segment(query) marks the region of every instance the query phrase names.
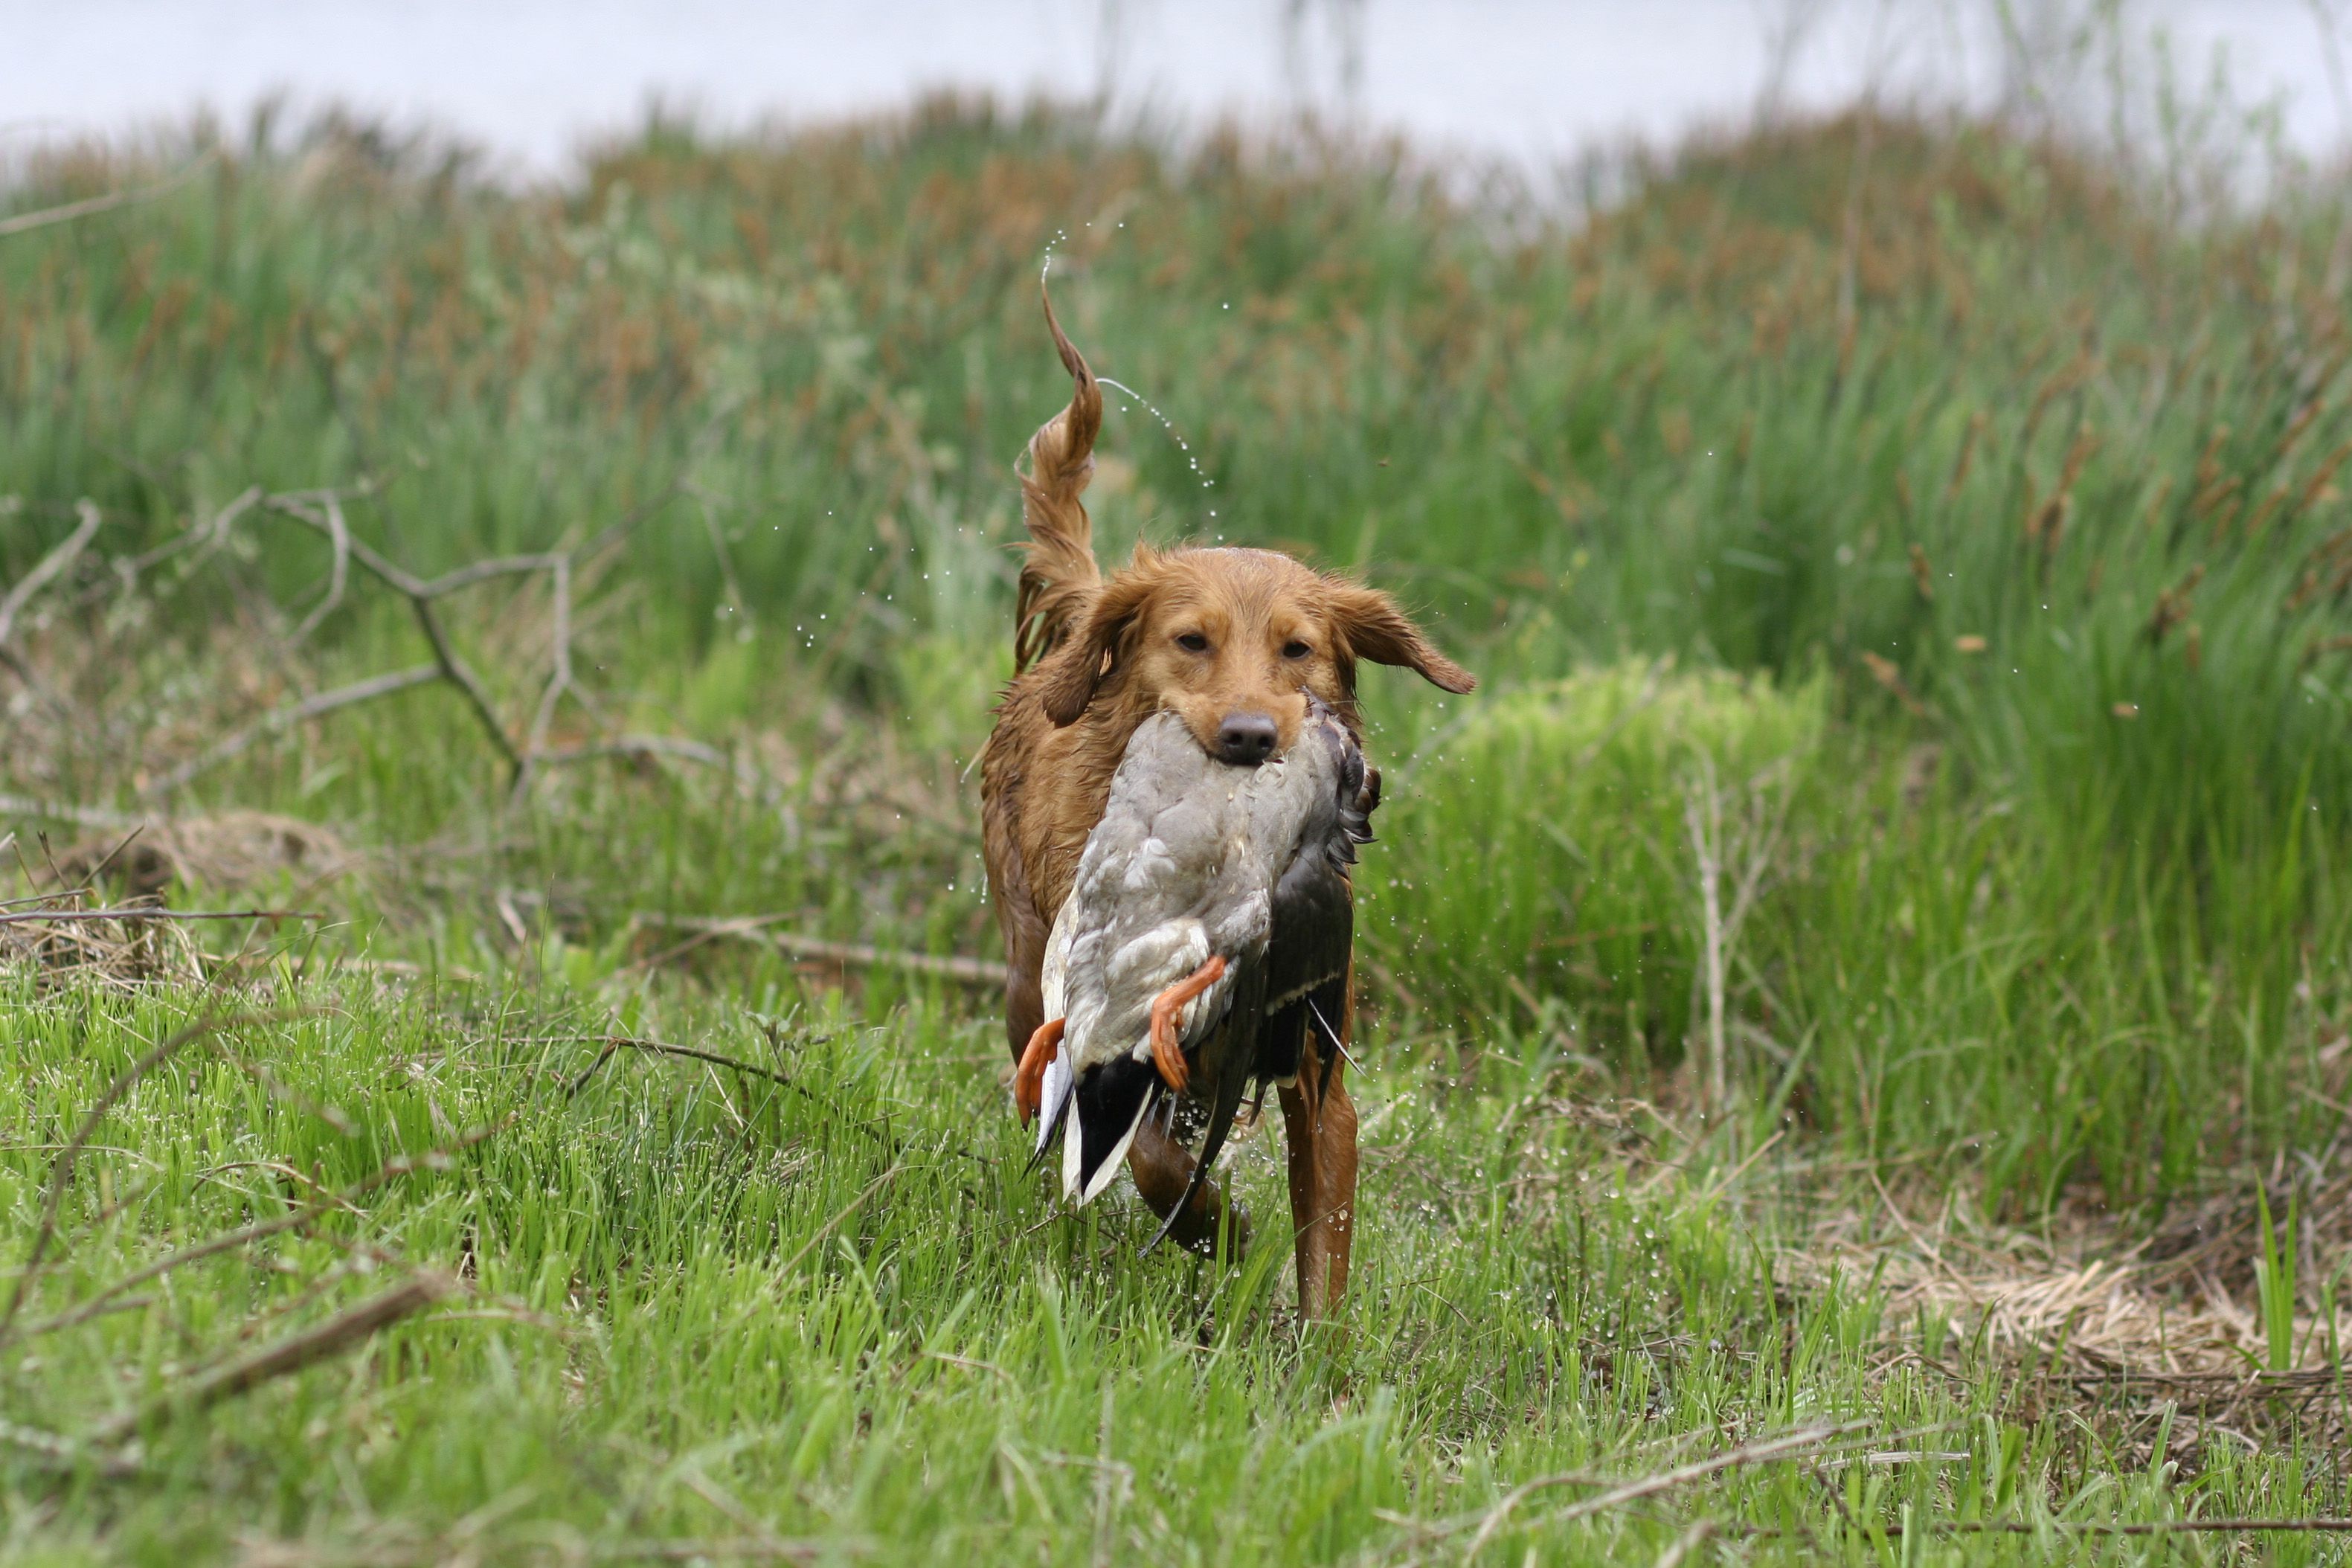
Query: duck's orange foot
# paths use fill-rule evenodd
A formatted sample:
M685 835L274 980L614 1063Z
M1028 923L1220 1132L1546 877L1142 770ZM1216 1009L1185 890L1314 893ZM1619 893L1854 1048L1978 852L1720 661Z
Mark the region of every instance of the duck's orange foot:
M1055 1058L1066 1026L1066 1018L1047 1020L1034 1032L1017 1066L1013 1092L1024 1126L1036 1115L1040 1105L1043 1078L1047 1065Z
M1150 1047L1156 1068L1170 1091L1181 1092L1190 1079L1177 1034L1176 1018L1179 1011L1224 975L1227 963L1222 955L1213 955L1193 974L1163 991L1153 1002L1150 1012Z

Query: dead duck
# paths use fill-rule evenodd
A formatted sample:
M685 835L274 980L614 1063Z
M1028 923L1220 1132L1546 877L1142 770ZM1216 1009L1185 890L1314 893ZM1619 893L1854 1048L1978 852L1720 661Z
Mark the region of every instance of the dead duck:
M1042 1161L1059 1133L1065 1196L1082 1205L1108 1187L1145 1115L1164 1105L1172 1119L1180 1095L1205 1110L1205 1135L1192 1181L1196 1190L1223 1145L1248 1088L1295 1082L1311 1027L1332 1042L1325 1063L1336 1062L1353 927L1349 874L1378 800L1379 778L1336 713L1311 697L1305 726L1284 755L1250 768L1211 758L1172 712L1146 721L1131 738L1047 942L1041 976L1046 1022L1034 1033L1015 1076L1015 1099L1024 1117L1041 1115L1035 1154Z

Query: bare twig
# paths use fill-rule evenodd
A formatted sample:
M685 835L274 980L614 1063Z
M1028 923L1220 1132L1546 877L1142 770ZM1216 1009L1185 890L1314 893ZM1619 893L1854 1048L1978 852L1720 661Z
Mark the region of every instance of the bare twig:
M485 731L516 778L520 777L526 764L509 736L479 679L452 647L426 597L411 596L413 613L432 647L442 673L464 693Z
M2352 1518L2312 1517L2272 1520L2247 1518L2188 1519L2121 1523L2051 1521L2039 1523L2021 1521L1918 1521L1913 1526L1915 1533L2032 1534L2047 1529L2056 1533L2115 1536L2150 1536L2181 1533L2352 1533ZM1878 1526L1889 1537L1902 1536L1906 1531L1899 1521Z
M390 1289L310 1329L285 1337L247 1355L202 1373L148 1404L100 1422L91 1434L98 1442L119 1442L156 1415L175 1407L203 1408L246 1393L266 1382L288 1375L369 1338L378 1331L455 1292L457 1283L440 1274L420 1271Z
M193 911L142 906L119 909L15 910L0 912L0 923L119 921L166 921L173 922L259 919L318 920L326 918L321 912L264 909Z
M1656 1568L1679 1568L1692 1552L1702 1546L1718 1532L1719 1527L1713 1520L1701 1519L1688 1527L1657 1559Z
M332 550L329 587L321 599L297 626L290 639L296 644L305 641L328 615L341 603L346 586L352 542L338 495L330 490L323 500L322 509L329 530Z
M801 1086L785 1074L717 1053L649 1038L609 1036L528 1037L515 1043L552 1043L567 1041L599 1044L604 1047L597 1058L574 1081L567 1094L576 1096L598 1069L623 1047L654 1055L702 1061L745 1074L760 1077L797 1090Z
M1802 1455L1868 1427L1865 1420L1801 1427L1728 1449L1706 1458L1633 1480L1544 1517L1543 1524L1565 1523L1646 1498L1723 1471ZM1522 1484L1488 1511L1463 1557L1470 1561L1499 1531L1518 1504L1538 1489L1559 1484L1572 1484L1577 1478L1542 1478Z
M1004 984L1010 973L1003 963L969 957L932 955L802 936L766 929L771 923L798 917L789 914L712 919L638 912L631 917L640 923L692 931L698 934L686 942L645 959L631 967L656 967L708 942L727 937L766 944L789 956L864 968L898 968L981 987Z
M122 1071L91 1106L55 1163L31 1247L13 1283L5 1307L0 1307L0 1342L5 1342L53 1237L63 1194L80 1154L106 1114L148 1074L181 1049L233 1022L224 1017L205 1016L165 1037Z
M144 816L131 815L61 802L50 802L10 795L0 795L0 815L40 818L74 823L83 826L112 830L125 829L142 825L151 819Z
M188 182L212 160L208 152L193 161L188 166L163 180L134 191L110 193L0 219L0 238L96 215L161 195Z
M27 1326L22 1332L24 1339L67 1329L131 1305L121 1300L126 1291L185 1266L287 1231L306 1227L331 1211L356 1212L353 1200L394 1180L423 1169L447 1169L454 1154L488 1140L515 1121L516 1113L471 1130L451 1142L416 1155L401 1155L386 1162L369 1175L334 1193L321 1193L300 1207L178 1249L110 1283L68 1311Z
M1633 1502L1733 1469L1797 1458L1867 1427L1870 1422L1850 1420L1830 1427L1802 1427L1730 1448L1708 1458L1611 1488L1597 1498L1588 1498L1542 1518L1546 1526L1559 1526ZM1491 1515L1489 1528L1482 1528L1464 1556L1475 1556L1501 1521Z
M251 485L219 509L210 519L200 522L192 520L189 527L163 543L139 554L116 560L112 564L113 573L125 588L134 587L142 572L192 547L201 547L202 554L208 554L221 547L236 520L261 501L264 492L259 485Z
M1705 1097L1710 1108L1722 1108L1727 1097L1724 1004L1727 939L1720 898L1723 842L1721 799L1711 755L1701 754L1701 783L1685 789L1685 824L1696 862L1702 902L1702 958L1706 1003L1707 1049L1705 1066Z
M574 687L571 651L572 568L569 556L560 558L551 568L552 645L552 669L528 731L524 751L527 763L515 779L514 789L518 795L529 786L536 764L542 760L547 734L562 697Z
M78 897L83 893L91 891L106 871L130 845L140 836L146 826L143 823L129 829L124 837L94 867L77 878L84 885L76 889L63 890L60 895Z
M244 752L257 741L338 710L418 686L441 678L442 670L437 663L411 668L346 685L275 710L244 730L236 731L146 786L142 793L150 796L168 795L206 771Z
M0 1419L0 1442L20 1447L61 1468L79 1468L87 1464L108 1477L121 1478L138 1473L139 1463L121 1455L95 1455L76 1439L5 1421Z
M350 526L345 502L380 489L379 482L270 493L255 485L163 545L114 563L114 574L128 587L151 565L194 549L198 560L225 546L238 518L257 510L289 520L322 535L331 552L326 587L289 634L289 646L305 641L348 601L353 567L406 600L432 653L432 664L376 676L273 710L142 787L142 797L163 797L272 735L338 710L440 679L457 688L505 764L519 794L540 768L604 755L667 755L749 774L715 748L677 738L626 736L609 742L551 751L547 739L566 692L593 710L595 704L578 682L573 647L582 571L632 533L642 521L692 487L684 474L584 542L562 549L494 557L427 577L409 571L368 543ZM554 599L548 676L520 741L499 716L491 688L460 653L436 605L442 598L499 578L550 574ZM26 604L68 568L100 525L100 513L85 500L79 529L0 601L0 666L13 669L30 689L71 714L8 640ZM99 821L87 810L0 800L0 809ZM718 412L694 439L691 463L732 406ZM127 826L137 819L106 816L101 826Z
M1749 782L1742 821L1727 829L1720 785L1712 754L1701 751L1696 773L1685 784L1685 821L1698 874L1701 908L1701 968L1696 981L1704 990L1706 1030L1704 1091L1710 1108L1727 1104L1727 977L1741 931L1774 864L1794 791L1784 786L1778 791L1778 801L1768 803L1766 774ZM1737 877L1727 908L1723 894L1727 871Z
M426 579L407 572L350 533L341 512L338 493L332 489L278 494L266 498L268 507L327 535L337 554L329 595L296 631L297 641L341 598L346 562L354 563L406 600L433 652L436 672L459 689L509 769L512 792L519 795L527 787L538 763L557 704L567 690L578 695L572 660L573 574L580 563L618 542L656 505L677 493L682 483L574 549L491 558ZM432 605L441 597L495 578L547 572L553 579L552 668L522 746L519 749L498 715L488 689L455 648Z
M86 498L76 504L79 520L76 530L40 560L5 596L0 596L0 645L5 645L11 637L17 616L37 593L68 569L98 531L103 520L97 507Z

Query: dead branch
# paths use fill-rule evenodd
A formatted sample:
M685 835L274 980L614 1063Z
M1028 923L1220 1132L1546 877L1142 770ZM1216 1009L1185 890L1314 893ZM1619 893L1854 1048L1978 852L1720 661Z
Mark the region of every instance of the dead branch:
M110 193L0 219L0 238L89 216L156 197L184 184L211 162L213 154L208 151L180 171L157 183L137 190Z
M346 517L345 502L382 488L375 483L270 493L255 485L164 544L114 563L114 574L127 588L150 566L193 549L198 560L224 547L239 519L254 512L281 517L320 533L331 552L327 582L316 603L293 625L287 646L305 642L348 600L353 568L405 600L432 653L432 663L367 679L280 706L141 788L142 798L160 799L270 737L335 710L441 679L456 687L508 769L515 795L526 789L540 769L608 755L665 755L730 769L746 783L746 770L716 749L678 738L639 736L551 750L547 739L566 694L593 711L595 704L579 683L572 642L580 626L576 602L583 570L692 485L683 475L583 542L561 549L493 557L428 577L408 571L359 537ZM544 573L551 576L553 608L547 676L520 743L500 717L489 686L458 651L436 605L445 597L497 579ZM0 663L13 669L37 694L48 695L36 673L8 643L19 614L31 598L67 570L100 525L99 511L85 500L78 530L0 601ZM93 823L100 820L85 810L0 800L0 808ZM694 443L698 455L719 416Z
M178 535L146 552L113 562L112 569L125 590L135 587L142 573L191 547L201 547L204 555L219 549L237 518L261 501L264 492L260 485L251 485L218 510L212 518L200 523L192 520L191 525Z
M452 1155L486 1141L513 1122L514 1116L472 1130L447 1145L419 1155L402 1155L386 1162L374 1172L337 1192L321 1194L308 1204L270 1219L258 1221L177 1250L103 1287L76 1308L26 1327L20 1337L28 1338L69 1328L110 1311L125 1292L185 1266L287 1231L308 1226L331 1211L353 1211L355 1199L394 1180L423 1169L448 1169Z
M186 1046L239 1020L207 1016L165 1037L121 1073L88 1111L55 1163L31 1247L13 1283L5 1306L0 1308L0 1343L5 1342L54 1236L64 1191L84 1148L108 1112L146 1076Z
M151 820L149 816L125 814L61 802L48 802L10 795L0 795L0 815L71 822L82 826L118 831L142 826Z
M517 779L520 779L526 764L499 719L486 689L472 670L455 652L431 607L429 599L415 596L410 600L415 616L430 643L443 675L462 690L486 731Z
M93 502L84 499L76 504L79 521L75 531L41 559L5 596L0 596L0 646L9 641L16 616L36 594L68 569L98 531L103 519Z
M535 711L525 742L526 763L518 773L512 790L518 796L529 787L535 765L543 759L547 735L559 702L566 691L576 691L572 665L572 565L569 556L559 558L551 570L552 670Z
M329 586L320 600L295 628L290 640L297 645L306 640L329 614L341 603L346 586L351 551L351 540L339 497L331 490L324 498L322 508L329 530L332 550Z
M1691 1552L1703 1545L1719 1531L1719 1528L1716 1521L1702 1518L1688 1527L1657 1559L1655 1568L1676 1568L1688 1558Z
M741 773L725 752L707 743L678 737L647 734L625 733L609 741L534 751L530 755L535 767L555 766L608 758L667 757Z
M230 736L144 787L141 794L152 796L171 794L202 773L246 752L257 741L340 709L404 690L439 679L443 671L437 662L360 680L280 708Z
M1685 787L1685 820L1696 864L1702 904L1702 973L1706 1002L1706 1053L1704 1085L1705 1099L1711 1108L1720 1108L1727 1098L1724 1008L1726 941L1720 893L1723 840L1720 795L1712 759L1703 753L1701 777Z
M604 1063L624 1047L653 1055L697 1060L770 1080L786 1088L800 1089L801 1086L782 1073L717 1053L649 1038L617 1036L578 1035L574 1036L529 1037L514 1043L595 1043L604 1047L597 1058L572 1083L566 1097L576 1096Z
M2305 1517L2273 1520L2245 1518L2189 1519L2134 1522L1986 1521L1918 1521L1912 1527L1916 1533L2032 1534L2045 1529L2059 1534L2113 1536L2147 1536L2185 1533L2352 1533L2352 1518ZM1890 1539L1906 1533L1899 1521L1878 1526Z
M295 632L299 642L341 599L348 563L354 563L406 600L434 654L436 673L459 689L509 770L514 794L526 789L557 704L566 690L577 694L571 656L572 577L578 564L620 542L656 505L676 494L683 480L656 501L631 513L583 545L571 549L493 558L457 568L429 579L404 570L352 534L340 510L340 491L326 489L270 495L262 504L326 535L335 553L329 591ZM542 571L552 576L555 607L551 676L522 748L518 748L498 714L486 686L456 650L433 607L436 601L459 590L505 576L534 574ZM347 687L350 702L383 693Z
M1726 826L1723 795L1713 757L1702 750L1695 774L1685 781L1685 822L1698 875L1701 909L1701 953L1696 986L1704 989L1706 1036L1703 1091L1711 1109L1727 1105L1727 978L1741 931L1775 862L1794 791L1780 787L1776 804L1767 800L1771 784L1761 775L1748 784L1742 819ZM1727 909L1723 900L1726 873L1736 879Z
M942 956L818 939L765 929L771 923L798 917L788 914L715 919L637 912L631 919L639 923L697 931L690 940L639 962L637 966L655 967L708 942L726 938L759 942L793 958L837 963L856 968L898 968L975 986L999 986L1006 983L1010 970L1000 963L957 955Z
M1706 1458L1627 1482L1544 1517L1539 1522L1546 1526L1573 1521L1723 1471L1812 1453L1840 1439L1863 1432L1869 1424L1862 1420L1801 1427L1737 1447ZM1552 1486L1580 1483L1584 1479L1580 1472L1564 1476L1538 1478L1514 1489L1486 1513L1463 1558L1470 1561L1499 1531L1518 1504L1536 1491Z
M194 921L259 919L320 920L327 918L322 912L265 909L191 911L152 906L140 906L125 908L89 910L41 910L0 911L0 923L117 921Z
M194 1376L150 1403L100 1422L91 1434L97 1442L118 1442L160 1414L176 1407L200 1409L247 1392L268 1381L290 1374L369 1338L378 1331L457 1291L457 1282L441 1274L421 1271L390 1289L312 1328L279 1340L250 1354Z
M109 1477L118 1479L134 1475L142 1468L136 1460L121 1455L93 1455L77 1439L0 1420L0 1441L19 1447L60 1468L78 1469L86 1465Z

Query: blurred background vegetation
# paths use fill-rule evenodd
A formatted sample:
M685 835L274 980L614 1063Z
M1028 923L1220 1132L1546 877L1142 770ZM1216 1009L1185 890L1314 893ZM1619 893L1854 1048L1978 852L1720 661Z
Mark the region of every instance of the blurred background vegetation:
M97 534L13 631L0 777L20 821L258 807L323 825L375 858L327 889L370 952L598 975L645 958L649 918L782 911L803 935L992 956L968 766L1008 665L1013 454L1067 394L1038 317L1039 270L1116 397L1091 497L1107 560L1137 537L1268 544L1394 590L1485 683L1464 701L1378 673L1367 690L1392 798L1367 875L1370 1005L1400 1049L1475 1055L1502 1019L1602 1084L1664 1092L1717 1041L1745 1112L1819 1130L1855 1154L1948 1162L2022 1212L2079 1182L2116 1205L2159 1198L2212 1169L2326 1140L2347 1089L2352 536L2343 311L2352 234L2306 193L2189 214L2170 188L2017 125L1857 111L1622 160L1575 210L1360 141L1116 132L1085 112L940 99L892 118L749 140L656 120L560 188L496 187L451 148L347 120L37 159L9 200L21 212L175 180L110 213L0 239L0 582L17 583L96 506ZM410 604L336 559L324 491L352 538L420 577L521 552L578 551L562 605L546 572L494 577L436 603L509 742L569 752L520 787L449 682L280 722L293 704L433 658ZM1706 877L1754 899L1738 931L1706 923ZM543 704L560 610L576 682ZM751 957L698 951L714 983L746 985ZM874 974L876 1008L924 983Z

